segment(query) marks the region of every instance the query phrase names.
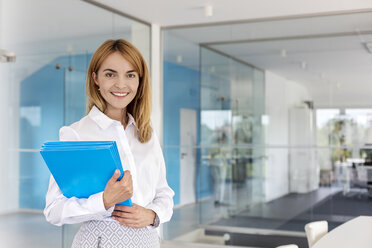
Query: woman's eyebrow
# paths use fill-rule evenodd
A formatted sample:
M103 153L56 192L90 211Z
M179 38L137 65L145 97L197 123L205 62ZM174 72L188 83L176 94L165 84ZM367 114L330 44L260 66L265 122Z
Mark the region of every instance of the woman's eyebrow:
M116 73L118 72L112 69L107 68L109 69L104 69L103 72L108 71L110 71L114 73Z
M106 69L104 69L103 72L108 71L113 72L111 73L116 73L118 72L112 69L108 68ZM136 70L130 70L125 73L136 73Z

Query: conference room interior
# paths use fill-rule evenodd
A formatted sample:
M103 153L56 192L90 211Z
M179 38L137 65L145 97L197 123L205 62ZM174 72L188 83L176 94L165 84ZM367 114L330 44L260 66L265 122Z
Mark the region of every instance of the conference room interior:
M162 226L163 247L196 247L197 243L212 246L274 247L284 244L295 243L302 247L307 247L304 225L319 220L327 220L330 230L359 215L372 215L372 106L370 85L372 78L372 12L365 11L346 14L323 15L308 17L301 16L253 21L163 28L161 32L162 114L162 146L167 168L168 183L175 192L175 206L172 220ZM150 41L151 33L149 25L87 2L68 0L60 3L55 2L51 12L41 14L64 27L60 33L51 33L46 29L42 30L36 21L29 21L31 38L12 43L17 53L17 63L0 63L0 77L10 82L2 94L2 108L9 108L6 124L9 130L3 136L9 140L9 149L0 152L6 163L1 164L0 191L3 196L0 212L0 237L10 247L70 247L72 239L80 225L53 226L45 221L42 211L49 178L49 173L39 153L40 145L47 140L57 140L59 127L78 121L85 113L85 79L88 62L96 47L107 38L126 38L140 49L149 65L151 60ZM72 30L68 28L78 19L82 11L89 21ZM40 12L43 1L37 0L28 8ZM63 8L74 6L69 20L65 20Z

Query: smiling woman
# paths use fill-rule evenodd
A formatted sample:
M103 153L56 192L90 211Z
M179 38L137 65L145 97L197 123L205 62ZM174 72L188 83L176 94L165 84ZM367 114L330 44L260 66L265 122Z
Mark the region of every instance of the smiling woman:
M86 91L89 99L87 109L89 112L94 105L111 118L122 122L126 126L126 112L129 111L133 116L139 128L139 141L144 142L150 139L152 130L150 124L151 102L149 75L146 63L139 51L132 44L127 41L121 39L119 40L109 40L103 43L92 58L87 75Z
M123 122L124 126L126 126L126 118L122 120L122 116L126 116L122 111L126 112L126 107L134 98L137 92L139 83L138 74L133 68L133 66L118 52L114 52L107 57L97 72L93 72L92 75L95 83L98 87L100 94L106 103L106 107L105 114L111 118Z
M174 193L167 183L165 172L165 166L161 148L158 139L150 126L151 99L147 66L141 54L132 44L125 40L107 40L97 50L92 58L88 69L86 87L88 98L87 108L89 113L79 121L69 126L62 127L60 131L60 140L65 141L108 140L116 141L122 164L125 170L124 176L119 180L120 173L118 169L107 183L104 191L93 195L86 199L67 198L63 196L53 177L51 177L44 213L48 221L55 225L84 223L75 237L71 247L160 247L159 237L156 229L160 223L169 221L173 212L173 199ZM124 201L132 197L133 207L122 206L116 204Z

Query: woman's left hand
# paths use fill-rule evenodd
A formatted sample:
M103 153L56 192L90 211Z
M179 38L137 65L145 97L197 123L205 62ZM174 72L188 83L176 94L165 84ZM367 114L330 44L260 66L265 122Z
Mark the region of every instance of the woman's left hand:
M122 225L135 228L142 228L149 225L153 224L156 216L155 212L153 210L145 208L134 203L132 207L121 205L116 205L112 214L114 219L120 223Z

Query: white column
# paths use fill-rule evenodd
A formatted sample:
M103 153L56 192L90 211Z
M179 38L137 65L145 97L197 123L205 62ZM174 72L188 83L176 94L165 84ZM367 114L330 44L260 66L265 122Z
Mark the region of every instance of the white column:
M4 17L4 5L3 0L0 0L0 49L4 49L4 40L3 42L4 38L4 20L5 22Z
M0 214L16 211L18 209L19 195L19 179L18 160L19 154L14 151L14 145L18 142L18 137L15 132L18 132L18 123L14 123L19 120L14 118L12 105L17 101L13 98L14 80L14 73L15 63L0 63L0 83L1 87L0 94L0 114L1 118L0 125L0 196ZM10 49L5 45L10 43L6 39L10 34L5 32L6 26L10 24L10 21L5 14L9 9L5 1L0 0L0 49Z
M0 193L1 197L0 200L0 214L15 211L18 209L19 178L18 163L18 153L13 150L15 141L18 137L14 134L18 131L14 129L18 127L18 123L12 123L15 121L12 109L10 96L12 95L12 88L11 83L15 83L12 79L12 73L14 73L14 64L6 63L0 63L0 82L1 86L0 97L0 114L1 118L0 127Z
M158 136L161 144L162 144L162 136L163 104L162 95L163 91L162 84L162 66L161 43L161 30L160 26L156 24L152 24L151 27L151 71L152 93L152 116L151 116L153 128Z

